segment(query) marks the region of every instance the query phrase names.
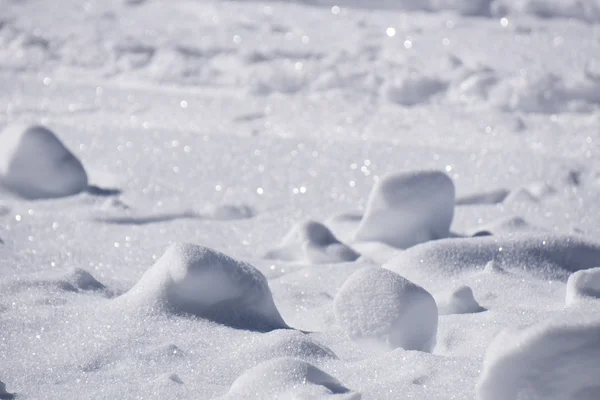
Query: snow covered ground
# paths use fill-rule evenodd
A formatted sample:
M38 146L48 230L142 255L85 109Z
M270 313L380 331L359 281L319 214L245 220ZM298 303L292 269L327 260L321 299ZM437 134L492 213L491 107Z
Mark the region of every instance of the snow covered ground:
M135 399L289 398L376 399L520 399L595 400L600 398L599 270L600 264L600 6L599 0L322 0L282 2L178 0L0 1L0 399Z

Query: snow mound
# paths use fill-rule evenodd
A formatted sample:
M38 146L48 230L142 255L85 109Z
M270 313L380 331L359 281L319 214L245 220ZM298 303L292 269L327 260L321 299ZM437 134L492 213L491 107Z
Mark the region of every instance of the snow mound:
M409 279L427 287L427 284L438 280L458 277L462 274L470 271L483 270L491 260L496 266L506 270L515 269L529 272L543 278L566 280L570 272L596 267L600 256L600 244L592 242L578 236L530 233L507 236L493 236L470 238L460 238L441 240L419 245L404 251L383 266Z
M17 124L7 126L0 134L0 184L21 197L31 199L63 197L76 194L86 189L88 184L87 175L81 163L61 142L53 132L42 126L29 126Z
M588 321L566 322L563 320L541 323L525 329L507 329L497 336L488 348L481 375L477 387L477 400L506 400L529 399L560 400L596 400L600 391L598 376L600 372L600 323L596 321Z
M600 298L600 268L590 268L592 269L578 271L574 273L568 278L566 290L566 304L569 305L581 299L590 298Z
M75 268L66 275L62 280L72 285L76 289L85 291L92 290L104 290L107 288L102 283L97 280L87 271L79 268Z
M461 286L461 287L449 293L449 294L437 301L440 315L476 313L486 310L481 307L475 299L471 288L467 286Z
M448 237L451 222L453 218L455 201L455 188L451 179L444 173L437 171L418 171L392 174L377 181L370 194L365 213L355 236L356 241L379 241L398 248L407 248L420 243Z
M145 273L137 284L122 296L116 299L117 304L123 307L146 310L189 314L233 327L250 330L265 331L282 328L288 328L276 308L266 279L262 273L249 264L235 260L226 255L206 247L190 244L174 244L169 247L161 258Z
M412 74L407 74L403 76L385 84L382 86L383 95L389 102L406 106L413 106L419 104L428 102L432 96L446 90L447 83L436 78Z
M557 193L557 190L552 186L546 182L534 182L516 189L509 194L504 201L505 204L516 203L538 203L551 196Z
M247 371L234 381L229 391L223 399L254 399L258 398L271 399L302 399L315 398L324 399L357 400L361 398L360 393L353 392L341 384L338 380L316 367L306 362L286 357L267 361Z
M264 258L271 259L276 259L286 261L302 262L315 264L320 263L326 263L349 262L354 261L361 256L350 247L340 242L326 226L318 222L312 221L306 221L297 224L292 229L282 240L279 246L267 252Z
M390 350L400 347L406 350L431 351L435 345L438 321L438 310L435 300L428 291L391 271L377 267L367 267L357 271L347 279L334 298L334 311L337 322L347 333L352 340L377 349Z
M244 343L237 346L233 357L239 360L244 359L251 360L255 363L269 360L281 357L291 357L310 362L325 360L334 360L338 358L332 350L313 339L307 334L294 330L275 330L248 340Z

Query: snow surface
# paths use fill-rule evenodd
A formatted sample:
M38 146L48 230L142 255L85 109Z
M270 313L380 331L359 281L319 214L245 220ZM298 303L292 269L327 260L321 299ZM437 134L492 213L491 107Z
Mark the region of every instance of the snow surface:
M533 399L593 395L595 388L584 381L587 372L597 374L594 339L600 304L594 296L595 268L599 268L600 138L600 2L596 0L303 0L291 1L103 0L24 1L0 0L0 215L0 379L17 398L38 399L210 399L239 394L233 383L249 376L240 391L260 390L258 399L276 395L448 400L504 395L512 387ZM436 344L431 352L365 346L352 340L336 318L334 300L354 272L383 265L427 290L439 303ZM415 233L397 208L384 208L368 242L354 240L363 217L372 210L369 193L389 176L400 172L422 177L428 170L447 175L446 182L403 204L419 223ZM176 251L168 264L159 258L174 243L190 243L208 250L193 263ZM445 304L474 306L463 287L469 287L482 312L445 313ZM499 332L515 327L532 327L489 348ZM248 313L272 318L262 328L247 321ZM317 240L300 228L307 220L317 225ZM220 298L225 314L207 315ZM249 372L281 374L272 382ZM294 239L280 252L284 237L295 230ZM279 257L263 257L274 249Z
M339 290L334 300L334 310L337 322L342 326L351 339L375 348L392 349L399 347L408 350L431 351L435 345L438 321L438 309L434 298L421 287L388 270L368 267L356 272L350 276Z

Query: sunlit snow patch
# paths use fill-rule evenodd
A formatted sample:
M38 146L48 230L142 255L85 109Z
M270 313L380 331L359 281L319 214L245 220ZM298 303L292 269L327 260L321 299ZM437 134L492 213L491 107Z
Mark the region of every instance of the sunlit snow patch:
M205 247L191 244L174 244L169 247L161 258L145 273L137 284L125 294L115 300L117 305L126 309L155 312L168 312L194 315L236 328L263 331L288 327L281 317L275 305L266 279L261 272L249 264L235 260L226 255Z
M87 174L81 163L62 143L53 132L42 126L30 126L19 124L13 124L5 128L0 134L0 185L21 197L29 199L62 197L76 194L86 189L88 184Z
M348 334L351 339L376 350L390 350L400 347L408 350L431 351L435 345L438 321L438 310L435 300L426 290L395 273L379 267L366 267L356 272L348 278L336 295L334 301L334 310L337 322Z

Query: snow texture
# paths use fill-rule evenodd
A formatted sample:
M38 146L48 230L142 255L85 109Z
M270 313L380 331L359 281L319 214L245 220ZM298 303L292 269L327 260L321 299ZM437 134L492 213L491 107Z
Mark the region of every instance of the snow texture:
M455 199L455 189L452 180L444 173L437 171L418 171L392 174L379 179L375 184L369 196L366 210L355 237L356 241L379 241L398 248L407 248L427 241L445 238L449 236L450 225L453 219Z
M571 317L567 322L563 319L542 323L526 328L505 330L497 336L487 350L482 373L477 386L477 400L518 400L522 399L541 400L596 400L600 391L598 376L600 372L600 323L596 320L585 320L573 321Z
M264 258L317 264L324 263L351 262L359 258L360 254L348 246L340 242L326 226L318 222L310 220L296 224L286 236L282 240L279 246L267 252Z
M87 175L81 163L62 143L52 131L42 126L30 126L19 124L11 124L0 133L0 184L21 197L31 199L61 197L77 194L87 188L88 180Z
M600 268L590 268L590 269L578 271L569 276L566 288L566 304L569 305L577 302L583 299L596 299L600 298Z
M293 358L287 357L283 358L276 358L258 365L247 371L234 382L224 399L253 399L257 398L282 399L302 399L317 398L321 399L358 400L362 398L360 394L352 391L344 386L335 378L309 363Z
M337 322L347 333L351 339L370 347L377 349L390 350L400 347L406 350L432 351L435 345L438 322L438 311L435 300L426 290L395 273L378 267L365 267L350 276L339 290L334 299L334 310Z
M241 329L264 331L287 328L274 303L267 281L262 273L249 264L235 260L212 249L192 244L174 244L169 247L164 254L142 277L138 283L125 294L114 301L121 307L153 311L189 314Z

